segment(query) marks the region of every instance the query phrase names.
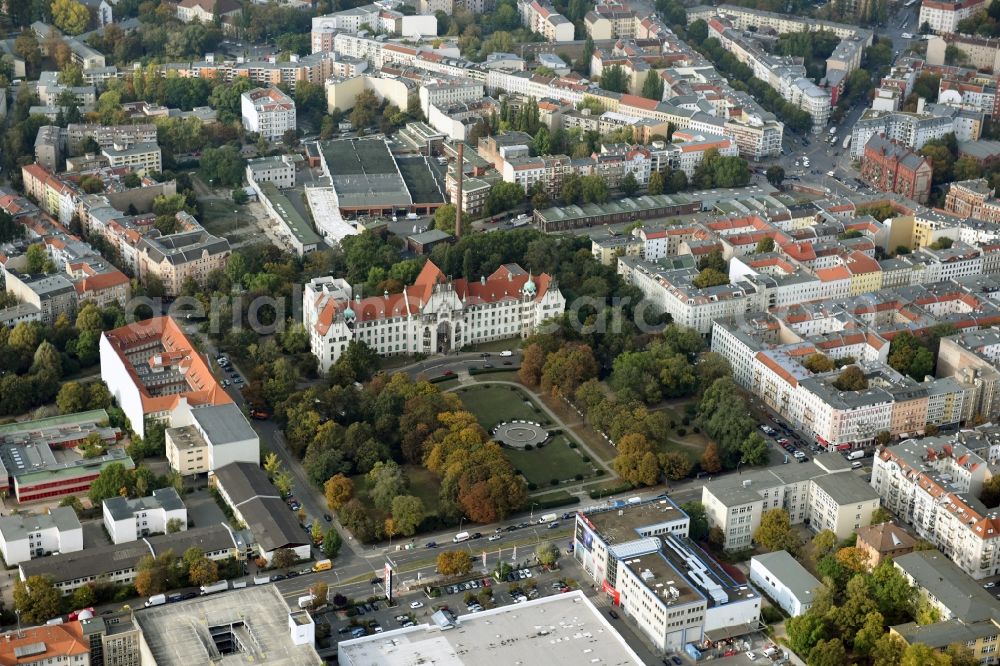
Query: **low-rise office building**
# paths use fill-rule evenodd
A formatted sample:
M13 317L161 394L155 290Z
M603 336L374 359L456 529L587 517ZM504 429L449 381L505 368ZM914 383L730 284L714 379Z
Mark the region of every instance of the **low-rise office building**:
M269 563L279 549L291 550L299 559L308 559L311 555L311 539L303 530L263 470L255 463L236 462L212 471L209 482L218 492L223 501L231 508L235 517L246 525L254 541L252 548Z
M218 469L234 462L245 462L255 464L259 462L259 438L240 409L234 403L230 403L193 408L186 402L178 405L170 415L170 427L165 430L167 458L171 468L183 476L202 474Z
M573 555L596 584L608 595L608 599L632 620L661 654L745 634L756 629L760 615L761 597L748 585L735 582L718 565L687 538L690 521L687 515L667 498L659 498L647 502L617 501L605 506L577 513L573 543Z
M782 550L751 557L749 580L791 617L795 617L806 613L811 607L822 584L786 551Z
M7 566L11 567L32 559L42 557L48 554L77 552L83 549L82 527L72 507L57 507L42 515L18 514L0 518L0 551Z
M186 530L188 524L187 509L174 488L169 487L154 490L151 496L136 498L116 497L105 499L103 503L103 523L113 543L118 544L132 542L152 534L161 534Z

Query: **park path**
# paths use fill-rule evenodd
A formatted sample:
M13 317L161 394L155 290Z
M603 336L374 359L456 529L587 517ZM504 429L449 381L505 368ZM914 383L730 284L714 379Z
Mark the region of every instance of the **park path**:
M596 455L585 442L583 438L578 435L575 428L565 421L558 415L543 401L538 393L518 382L491 379L479 381L463 372L459 377L458 386L449 387L445 392L453 392L462 387L477 385L488 385L492 384L516 387L526 393L537 404L542 408L551 421L565 432L572 432L575 439L583 452L590 457L592 463L595 463L605 470L605 473L615 477L613 469L608 465L602 457ZM575 425L583 425L583 421L579 419ZM571 488L576 488L579 484L574 484ZM567 490L567 487L560 490Z

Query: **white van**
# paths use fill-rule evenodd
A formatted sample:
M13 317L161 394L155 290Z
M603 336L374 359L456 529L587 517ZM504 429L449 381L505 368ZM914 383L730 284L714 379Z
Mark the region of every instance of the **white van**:
M512 355L512 351L510 350L502 350L499 355L502 357L511 357Z

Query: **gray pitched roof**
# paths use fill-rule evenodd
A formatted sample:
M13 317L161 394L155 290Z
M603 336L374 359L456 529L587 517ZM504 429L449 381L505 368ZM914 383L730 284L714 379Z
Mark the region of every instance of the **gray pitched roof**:
M28 532L49 529L55 526L60 532L82 528L74 510L69 507L57 507L50 510L49 514L38 515L26 514L13 515L0 519L0 533L5 541L9 542L25 538Z
M800 602L812 602L812 592L821 586L821 582L817 579L786 551L782 550L755 556L752 558L764 567L795 595Z
M168 487L154 490L152 496L131 499L123 497L108 498L103 501L104 507L116 521L130 518L137 511L156 509L162 508L168 511L183 509L185 506L174 488Z
M227 465L213 472L218 483L238 509L254 538L263 550L270 551L284 547L292 547L308 543L308 539L297 521L267 477L266 473L258 466L251 463L240 462Z

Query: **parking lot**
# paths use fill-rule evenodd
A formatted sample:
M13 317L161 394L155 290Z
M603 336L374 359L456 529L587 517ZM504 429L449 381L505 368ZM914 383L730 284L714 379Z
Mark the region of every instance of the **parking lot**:
M500 583L493 577L462 578L436 587L441 596L430 597L426 590L400 596L391 607L386 603L382 586L378 584L372 586L372 601L354 606L349 617L343 612L329 611L322 614L323 620L330 624L332 640L347 640L354 632L360 635L376 633L429 622L432 614L438 610L445 610L457 616L480 611L488 607L510 605L571 590L566 584L565 573L559 570L547 571L541 567L523 567L513 570Z

